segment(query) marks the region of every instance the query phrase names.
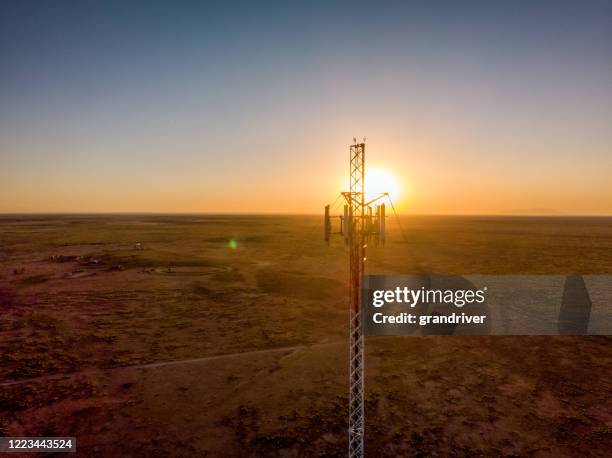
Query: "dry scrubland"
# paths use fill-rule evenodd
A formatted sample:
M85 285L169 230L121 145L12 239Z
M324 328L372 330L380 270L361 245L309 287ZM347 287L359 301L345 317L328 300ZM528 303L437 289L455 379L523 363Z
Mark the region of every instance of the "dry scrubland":
M6 435L76 435L80 456L245 456L343 456L346 450L347 354L346 252L339 239L328 249L321 240L321 222L319 217L125 216L0 217L0 433ZM610 338L386 337L367 339L366 453L370 456L457 455L609 456L612 449L612 351ZM368 260L370 273L521 274L612 274L612 219L414 217L403 219L405 240L393 222L386 249L373 249Z

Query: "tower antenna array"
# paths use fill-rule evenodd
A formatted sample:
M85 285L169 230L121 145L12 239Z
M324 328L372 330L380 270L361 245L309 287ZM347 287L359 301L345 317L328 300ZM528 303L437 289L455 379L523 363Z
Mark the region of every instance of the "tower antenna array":
M350 148L350 190L342 193L345 201L343 216L332 216L330 206L325 206L324 229L325 239L328 244L332 233L332 218L340 218L340 228L336 233L342 235L349 249L349 304L350 310L349 333L349 415L348 420L349 458L363 457L364 451L364 344L361 310L362 282L365 264L367 243L372 240L377 244L385 245L385 203L376 203L389 194L381 193L366 201L365 188L365 137L363 143L357 143L355 138Z

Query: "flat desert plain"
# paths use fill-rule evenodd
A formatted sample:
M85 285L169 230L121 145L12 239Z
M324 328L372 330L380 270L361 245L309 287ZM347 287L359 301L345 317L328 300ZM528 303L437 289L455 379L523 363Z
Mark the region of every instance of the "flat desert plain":
M5 216L0 218L0 434L7 436L75 436L79 456L346 456L348 352L347 251L340 237L324 245L321 216L123 215ZM610 456L612 445L612 340L608 337L383 337L366 339L366 456ZM387 247L370 247L367 268L369 274L612 274L612 218L442 217L401 217L401 227L390 217Z

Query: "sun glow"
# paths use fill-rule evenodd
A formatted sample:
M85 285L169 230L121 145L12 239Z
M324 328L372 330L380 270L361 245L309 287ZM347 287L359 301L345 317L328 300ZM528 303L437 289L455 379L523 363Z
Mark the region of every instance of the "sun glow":
M366 171L365 182L365 193L368 200L375 197L381 193L388 193L393 201L399 201L402 196L402 189L399 182L393 174L386 170L382 169L370 169Z

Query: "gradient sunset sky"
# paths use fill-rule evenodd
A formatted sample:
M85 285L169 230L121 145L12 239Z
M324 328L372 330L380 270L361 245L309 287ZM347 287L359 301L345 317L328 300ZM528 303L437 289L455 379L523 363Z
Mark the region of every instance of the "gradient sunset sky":
M348 146L353 137L367 137L367 167L388 170L400 183L399 208L403 213L454 214L524 213L612 214L612 1L349 2L168 2L6 1L0 7L0 212L242 212L319 213L345 187L348 167Z

